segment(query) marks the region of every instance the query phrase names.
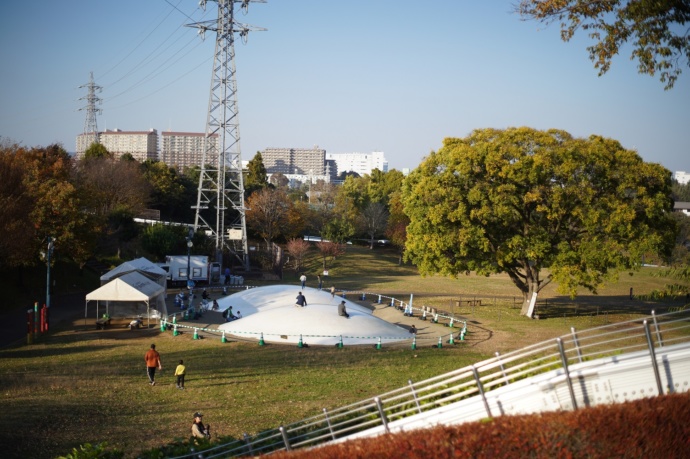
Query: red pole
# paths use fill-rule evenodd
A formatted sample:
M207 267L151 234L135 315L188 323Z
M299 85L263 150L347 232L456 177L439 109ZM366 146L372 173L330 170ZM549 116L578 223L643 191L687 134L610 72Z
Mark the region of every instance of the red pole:
M47 333L48 331L48 309L46 305L44 304L43 308L41 310L41 332L43 333Z

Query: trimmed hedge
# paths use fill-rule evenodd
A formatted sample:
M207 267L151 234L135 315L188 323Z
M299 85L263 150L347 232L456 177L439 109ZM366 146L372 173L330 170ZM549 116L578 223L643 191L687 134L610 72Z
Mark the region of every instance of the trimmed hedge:
M571 412L553 412L534 415L504 416L483 421L448 427L439 427L381 436L376 438L355 440L314 449L275 453L271 457L275 459L402 458L436 459L479 458L639 458L647 457L682 458L690 456L690 394L672 394L666 396L625 403L594 407Z

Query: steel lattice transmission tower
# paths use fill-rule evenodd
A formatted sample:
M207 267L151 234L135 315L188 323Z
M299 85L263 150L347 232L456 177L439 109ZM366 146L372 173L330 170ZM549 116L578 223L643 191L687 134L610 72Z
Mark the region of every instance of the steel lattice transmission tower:
M87 135L91 133L94 137L93 142L99 143L97 121L96 115L103 111L95 106L102 103L102 99L96 96L96 93L101 91L102 87L95 84L93 76L93 72L90 72L90 79L89 83L79 86L79 88L87 88L88 92L87 96L82 97L78 100L86 100L86 106L79 109L79 111L86 110L86 116L83 134Z
M217 19L187 25L199 29L199 33L203 38L206 31L216 31L215 53L211 80L204 148L200 173L194 229L206 228L214 235L217 252L225 248L238 257L247 270L249 267L240 142L234 43L236 34L246 43L248 32L256 30L266 30L240 23L235 20L235 3L246 12L250 2L265 3L265 0L210 0L218 3L218 15ZM205 9L207 0L200 0L200 6Z

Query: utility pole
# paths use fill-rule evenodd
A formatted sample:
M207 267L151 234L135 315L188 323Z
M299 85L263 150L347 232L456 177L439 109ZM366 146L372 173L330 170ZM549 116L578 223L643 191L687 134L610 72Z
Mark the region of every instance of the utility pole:
M194 225L195 232L199 227L207 228L214 237L217 257L225 247L240 260L246 271L249 269L249 263L244 202L244 189L241 158L234 43L236 33L246 43L249 31L266 30L240 23L235 20L235 6L236 2L246 13L249 2L265 3L265 0L209 0L218 3L218 19L186 25L198 29L203 39L206 31L216 31L215 53L211 79L204 147L201 164ZM205 9L207 0L200 0L200 6Z
M88 91L87 96L82 97L78 100L86 100L86 106L79 109L80 111L86 110L86 116L83 134L93 136L92 140L89 144L99 142L98 134L97 121L96 115L102 113L102 109L96 108L96 104L102 104L102 99L96 96L96 93L101 91L102 87L95 84L93 76L93 72L90 72L90 79L89 83L79 86L79 88L87 88Z

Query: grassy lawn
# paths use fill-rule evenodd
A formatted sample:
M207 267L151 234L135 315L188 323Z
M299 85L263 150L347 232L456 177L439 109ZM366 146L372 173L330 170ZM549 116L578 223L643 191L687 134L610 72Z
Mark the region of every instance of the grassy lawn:
M571 325L580 329L625 319L670 305L629 301L628 294L631 285L639 294L662 286L666 280L653 277L650 268L602 289L599 297L583 296L575 302L559 296L551 286L543 296L551 301L543 307L544 320L522 319L512 297L518 294L506 276L446 278L418 276L413 267L397 265L397 255L391 249L370 249L354 246L329 266L329 275L323 286L379 293L407 300L413 292L415 304L451 310L467 319L470 333L466 342L436 350L427 343L416 349L388 347L302 348L235 341L224 343L212 335L195 341L188 332L177 337L154 329L129 332L123 328L97 331L76 327L82 320L53 331L37 343L0 350L0 372L3 414L0 424L0 446L4 452L13 451L16 457L49 458L66 453L79 444L106 441L134 458L139 451L189 437L192 413L202 410L215 435L240 437L321 413L323 408L334 408L375 395L488 358L496 351L505 352L570 332ZM165 366L154 387L148 385L142 356L155 341ZM173 369L181 358L189 368L185 391L175 389ZM314 286L322 262L312 253L305 268L310 286ZM455 308L457 298L482 297L483 306ZM286 273L283 283L298 283L297 273ZM559 311L549 316L550 308Z

